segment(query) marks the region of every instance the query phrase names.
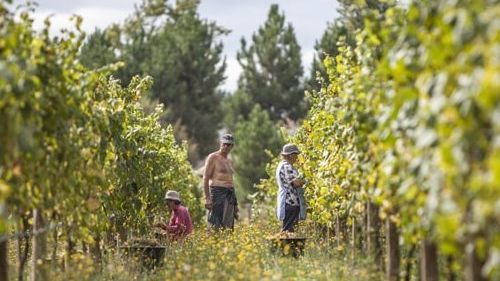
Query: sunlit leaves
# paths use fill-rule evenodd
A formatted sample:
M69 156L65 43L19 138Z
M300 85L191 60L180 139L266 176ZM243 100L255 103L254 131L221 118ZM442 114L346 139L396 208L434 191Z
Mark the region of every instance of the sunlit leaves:
M297 142L303 152L301 168L311 181L306 193L313 220L330 226L332 217L363 214L358 202L370 201L379 205L381 219L390 218L398 224L405 244L414 244L425 236L435 242L446 255L463 256L465 243L477 247L478 257L489 264L485 272L492 277L498 276L497 242L499 235L497 206L500 193L498 162L500 103L498 46L500 41L498 19L500 11L497 1L444 1L415 1L405 10L394 6L386 11L382 20L378 20L380 11L363 9L363 27L355 31L356 45L353 49L344 44L335 58L326 58L324 63L330 82L319 92L311 94L313 103L306 121L292 141Z
M160 109L147 116L140 105L139 100L153 83L151 77L134 77L127 88L121 87L116 79L109 78L109 73L117 68L119 64L88 71L78 60L83 34L78 31L81 18L75 18L76 32L66 30L58 37L50 37L48 33L49 20L44 30L38 32L32 29L30 12L26 11L19 19L10 14L4 15L0 24L0 118L3 122L0 128L0 201L7 199L7 208L13 220L25 215L29 209L37 207L44 211L44 216L52 220L64 223L73 234L75 240L82 239L92 244L92 236L110 228L111 217L121 217L124 227L134 228L138 231L149 225L148 216L159 214L166 216L163 198L166 189L179 190L186 205L190 205L192 214L198 218L201 214L201 208L197 201L197 181L188 162L185 146L176 145L171 127L164 128L159 123Z

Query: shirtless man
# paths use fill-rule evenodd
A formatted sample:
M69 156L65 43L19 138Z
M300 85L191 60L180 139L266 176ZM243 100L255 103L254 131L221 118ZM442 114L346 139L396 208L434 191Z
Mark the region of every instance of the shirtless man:
M205 206L209 211L208 220L209 226L216 229L223 228L233 228L237 209L237 203L233 183L233 174L234 172L233 163L228 156L234 144L234 140L233 136L229 134L224 134L220 140L220 147L218 151L212 153L207 157L203 179L205 198L206 201Z

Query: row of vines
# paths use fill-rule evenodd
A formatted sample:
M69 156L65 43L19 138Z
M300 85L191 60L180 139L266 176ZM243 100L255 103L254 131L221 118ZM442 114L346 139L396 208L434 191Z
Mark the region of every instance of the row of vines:
M32 250L34 266L43 262L51 250L55 259L62 251L46 248L47 235L56 241L50 244L57 248L57 240L64 238L68 257L73 252L76 243L82 243L98 257L103 242L116 240L114 233L120 233L123 240L133 230L139 233L149 225L156 215L167 216L162 199L166 188L180 191L186 204L190 206L193 217L201 217L203 211L198 203L197 180L187 160L186 147L177 145L171 127L163 128L159 122L161 107L146 115L139 101L152 84L152 78L134 78L128 87L124 88L109 74L122 65L118 64L96 70L85 69L78 61L78 53L85 37L80 30L81 18L74 18L75 30L64 30L56 37L49 36L50 21L46 21L42 31L35 31L29 6L13 12L6 1L0 5L0 153L0 246L0 280L6 280L6 248L11 233L44 233L35 236ZM19 256L20 274L28 253L31 236L25 235L18 239L26 239L23 257ZM42 231L55 224L50 233ZM20 256L23 244L18 242ZM41 272L34 274L43 280Z
M297 143L302 151L299 167L308 181L306 192L310 218L333 233L339 240L349 242L354 249L365 248L386 272L388 280L410 279L420 275L423 280L447 279L500 280L500 2L496 0L456 0L420 1L411 2L407 7L393 6L383 13L366 9L364 13L364 28L356 31L356 48L340 41L341 53L335 57L328 57L324 62L330 78L320 91L309 94L312 106L299 132L289 140ZM261 183L260 190L272 196L275 189L272 179Z

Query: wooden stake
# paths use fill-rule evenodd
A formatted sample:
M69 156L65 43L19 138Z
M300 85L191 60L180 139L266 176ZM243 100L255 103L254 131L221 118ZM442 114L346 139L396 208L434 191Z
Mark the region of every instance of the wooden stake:
M398 281L399 279L400 256L399 241L399 236L396 224L388 218L386 223L387 239L387 267L386 276L388 281Z
M42 231L45 225L42 213L39 209L33 209L33 231L35 234L33 238L32 255L32 262L31 281L37 281L48 280L44 266L46 254L46 246L47 240L45 232L37 233L38 231Z
M426 239L427 240L422 241L421 246L421 251L420 255L421 261L421 281L438 281L439 277L438 268L438 262L437 249L436 245L432 242Z

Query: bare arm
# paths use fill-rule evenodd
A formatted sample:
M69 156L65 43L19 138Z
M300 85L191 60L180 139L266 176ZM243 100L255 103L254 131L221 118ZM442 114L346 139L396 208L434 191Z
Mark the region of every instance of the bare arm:
M206 205L207 208L211 207L212 201L211 196L209 192L209 182L213 175L214 169L215 168L214 157L213 155L209 155L208 159L207 157L203 178L203 183Z

